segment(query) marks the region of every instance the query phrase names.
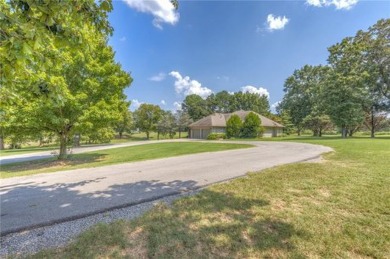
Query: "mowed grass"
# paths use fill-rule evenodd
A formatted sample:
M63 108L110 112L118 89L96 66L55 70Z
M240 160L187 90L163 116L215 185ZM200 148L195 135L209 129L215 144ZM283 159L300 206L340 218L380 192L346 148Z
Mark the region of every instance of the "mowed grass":
M3 157L7 156L16 155L26 154L44 151L48 151L52 150L57 152L59 148L59 144L51 144L47 146L42 147L36 142L30 142L32 143L25 144L19 149L10 149L0 150L0 156ZM83 147L92 146L96 146L114 144L126 143L136 141L143 141L147 140L146 134L141 132L142 133L135 133L130 135L126 133L121 139L117 138L113 139L108 143L86 144L82 142L81 145ZM150 136L150 140L157 140L157 133L151 131ZM180 138L187 138L189 132L181 132ZM159 139L162 140L170 140L169 136L163 136L161 135ZM173 139L179 139L179 134L178 132L174 135Z
M390 141L386 139L325 139L318 140L302 139L302 141L330 146L336 151L326 155L322 163L303 163L281 166L266 170L260 173L251 173L246 177L210 187L196 195L178 200L171 206L160 204L140 218L132 221L120 221L109 224L99 224L83 234L67 247L55 250L46 250L30 257L35 258L390 258Z
M197 153L222 151L227 150L252 147L252 145L247 144L213 143L189 142L169 142L165 143L145 144L144 145L116 148L99 151L71 155L69 159L65 161L58 161L55 157L33 161L10 164L2 165L0 172L1 178L5 178L19 176L51 172L81 168L93 167L146 160L184 155Z

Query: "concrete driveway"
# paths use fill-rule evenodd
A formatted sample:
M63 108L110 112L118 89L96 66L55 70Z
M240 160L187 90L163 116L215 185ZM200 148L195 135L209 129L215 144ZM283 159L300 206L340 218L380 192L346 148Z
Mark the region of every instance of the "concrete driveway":
M256 171L282 164L297 162L316 158L322 153L332 151L332 149L324 146L296 143L270 142L246 142L256 146L252 148L190 155L94 168L73 170L22 177L3 179L0 186L1 202L1 235L41 226L48 225L64 221L83 217L116 208L128 206L195 189L214 183L242 176L251 171Z

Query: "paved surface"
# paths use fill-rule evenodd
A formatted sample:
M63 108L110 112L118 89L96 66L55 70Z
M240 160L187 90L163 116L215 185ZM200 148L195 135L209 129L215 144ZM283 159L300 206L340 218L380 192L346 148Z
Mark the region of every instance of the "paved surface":
M22 177L3 179L0 184L1 204L1 221L0 226L2 235L35 227L47 225L83 217L111 209L124 207L195 189L204 186L244 175L249 171L256 171L282 164L291 163L316 158L322 153L331 151L331 148L315 145L296 143L270 142L245 142L257 146L252 148L209 153L205 153L176 157L86 169L80 169Z

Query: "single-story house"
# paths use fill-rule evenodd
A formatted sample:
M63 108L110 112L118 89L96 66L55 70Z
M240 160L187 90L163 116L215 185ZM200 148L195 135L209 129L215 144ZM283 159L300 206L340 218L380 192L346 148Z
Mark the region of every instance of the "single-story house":
M196 139L206 139L209 134L214 133L226 133L226 123L233 114L238 115L243 122L245 118L251 111L245 111L241 110L231 113L215 113L199 120L189 125L190 132L189 137ZM254 113L258 115L261 120L261 124L264 128L264 132L263 137L272 137L281 136L284 126L272 120L254 112Z

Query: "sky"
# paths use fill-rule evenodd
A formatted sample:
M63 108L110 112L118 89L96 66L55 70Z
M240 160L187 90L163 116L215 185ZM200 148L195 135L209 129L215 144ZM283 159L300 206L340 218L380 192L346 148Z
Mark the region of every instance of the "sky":
M307 64L312 65L326 64L328 53L327 48L339 42L345 37L354 36L358 30L366 30L380 19L390 17L390 1L360 0L244 1L199 1L179 0L179 7L176 11L169 0L113 0L114 11L108 17L115 31L109 42L116 52L115 58L132 77L134 82L124 91L132 103L131 110L135 110L142 103L158 104L162 109L175 111L181 107L181 103L188 94L197 94L206 99L208 95L224 90L231 92L241 91L267 95L272 109L283 97L283 82L296 70Z

